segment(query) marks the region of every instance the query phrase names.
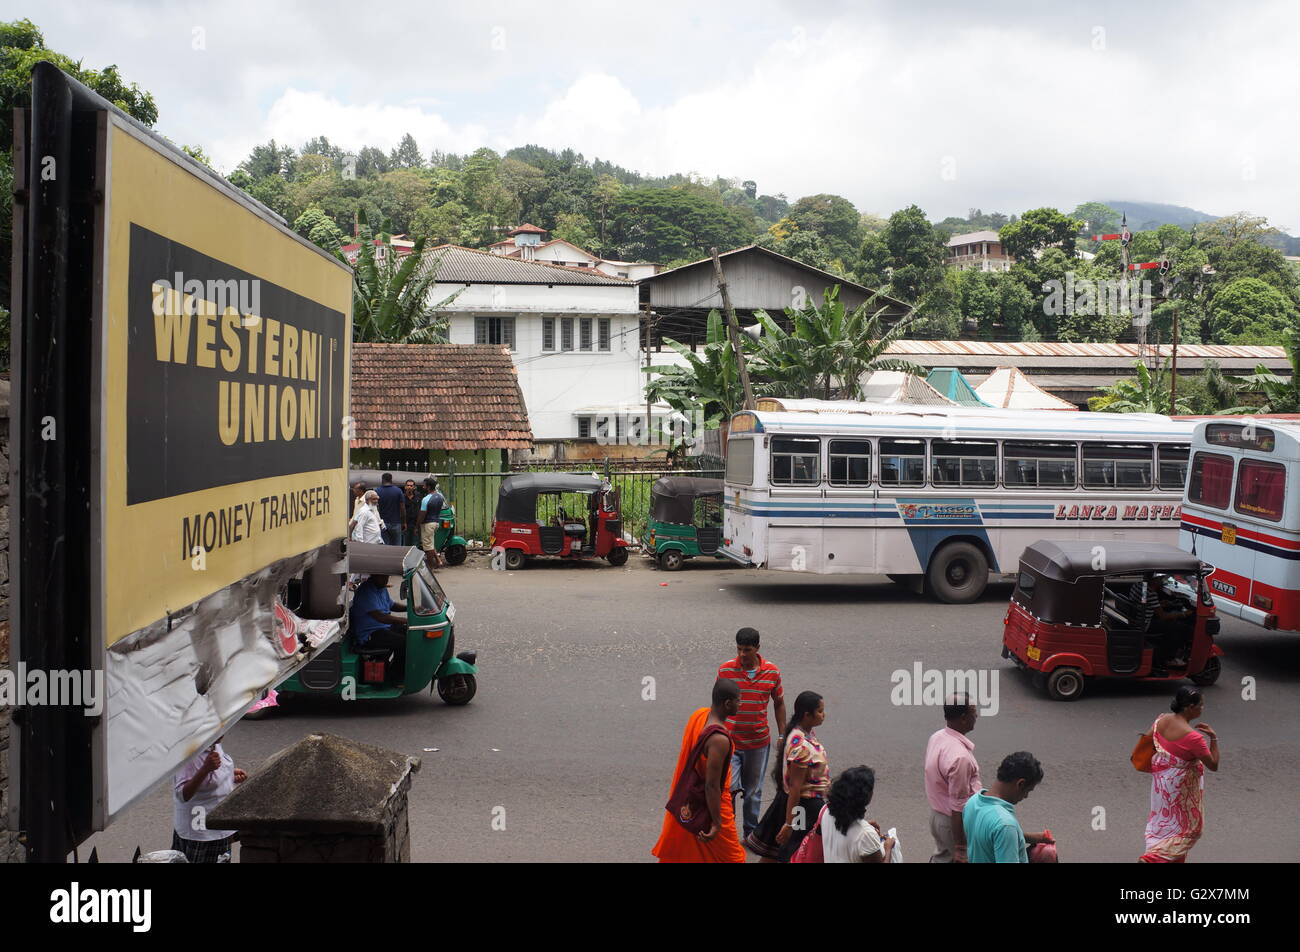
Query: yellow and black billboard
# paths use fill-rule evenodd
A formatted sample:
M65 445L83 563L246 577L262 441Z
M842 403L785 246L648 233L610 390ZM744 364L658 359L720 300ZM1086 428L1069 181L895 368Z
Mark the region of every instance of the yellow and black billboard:
M347 517L345 420L348 397L351 273L344 265L216 187L115 116L108 127L102 403L103 531L106 558L104 634L108 645L278 560L319 547L342 533Z

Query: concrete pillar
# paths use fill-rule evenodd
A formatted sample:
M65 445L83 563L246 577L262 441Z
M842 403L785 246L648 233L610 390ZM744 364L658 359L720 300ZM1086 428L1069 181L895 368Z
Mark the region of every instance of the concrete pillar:
M411 861L407 802L412 776L420 768L421 759L329 734L315 733L277 753L205 819L209 829L239 830L240 862L281 863L386 863Z

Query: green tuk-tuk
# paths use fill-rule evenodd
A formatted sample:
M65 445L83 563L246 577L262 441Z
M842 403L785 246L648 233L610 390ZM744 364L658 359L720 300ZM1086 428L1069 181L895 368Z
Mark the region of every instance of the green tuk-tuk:
M476 695L476 651L464 651L454 655L454 606L428 568L419 549L352 541L347 546L347 569L363 585L373 576L401 577L400 602L394 602L393 613L405 612L407 626L404 657L399 658L391 648L356 647L349 632L279 686L277 702L297 696L340 696L346 699L390 698L416 693L434 683L441 699L451 705L465 705ZM349 617L354 591L345 589Z
M722 538L722 512L723 484L721 480L697 477L670 476L658 479L652 486L648 523L642 542L644 554L656 560L661 568L672 572L680 569L685 559L697 556L717 556Z

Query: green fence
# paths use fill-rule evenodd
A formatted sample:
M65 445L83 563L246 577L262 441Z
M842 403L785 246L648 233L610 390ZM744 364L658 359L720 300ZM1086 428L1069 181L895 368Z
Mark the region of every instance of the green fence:
M459 530L464 537L487 543L491 533L500 483L506 476L526 472L541 472L591 474L608 479L613 487L619 491L625 532L639 538L647 523L651 487L657 479L666 476L695 476L722 479L723 470L717 458L695 457L675 468L666 468L660 461L644 462L612 459L512 465L509 471L480 471L449 466L447 473L436 473L443 491L456 507ZM562 498L539 501L539 518L548 519L555 505L562 505L570 512L585 512L586 500Z

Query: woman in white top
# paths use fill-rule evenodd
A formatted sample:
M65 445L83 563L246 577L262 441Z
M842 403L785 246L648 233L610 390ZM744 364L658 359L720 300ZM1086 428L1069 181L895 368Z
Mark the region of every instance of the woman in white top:
M830 787L825 810L822 814L820 828L824 863L889 863L894 845L893 837L882 839L878 826L873 822L866 819L866 810L873 796L875 777L873 769L865 766L858 766L844 770Z
M370 490L363 495L363 504L358 508L351 521L351 531L350 538L354 541L383 544L382 531L384 525L378 513L378 495L376 491Z

